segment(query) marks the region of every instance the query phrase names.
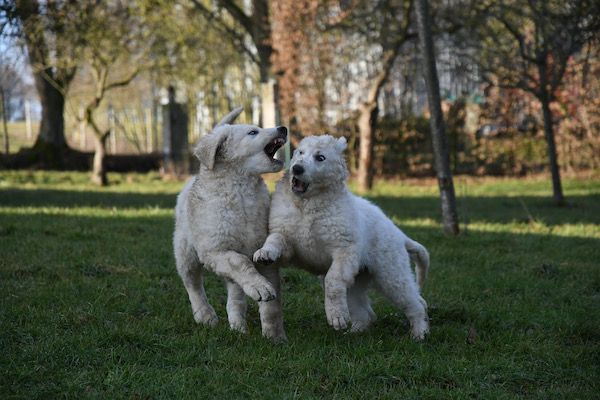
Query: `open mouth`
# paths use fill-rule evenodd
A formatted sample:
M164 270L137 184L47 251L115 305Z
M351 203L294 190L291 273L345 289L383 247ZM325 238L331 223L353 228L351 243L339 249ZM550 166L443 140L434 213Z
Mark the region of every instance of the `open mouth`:
M292 191L296 194L301 195L299 194L303 194L307 191L309 184L302 181L295 177L292 177Z
M276 153L281 147L285 145L287 139L280 137L274 139L267 144L264 149L265 154L270 158L271 162L276 163L283 163L283 162L274 158L274 157Z

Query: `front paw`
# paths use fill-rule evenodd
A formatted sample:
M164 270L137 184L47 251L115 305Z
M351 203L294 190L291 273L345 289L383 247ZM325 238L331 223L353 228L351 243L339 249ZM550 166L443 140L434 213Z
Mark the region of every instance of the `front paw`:
M272 263L277 260L280 256L280 252L275 249L271 249L264 247L255 252L253 257L253 261L260 264L264 265L268 265Z
M336 330L344 330L348 328L351 322L350 315L348 310L337 310L327 311L326 309L327 319L329 324Z
M242 285L244 292L254 300L266 302L274 300L276 297L276 293L275 289L267 280L263 278L265 280L262 282L258 282L254 284L248 284Z

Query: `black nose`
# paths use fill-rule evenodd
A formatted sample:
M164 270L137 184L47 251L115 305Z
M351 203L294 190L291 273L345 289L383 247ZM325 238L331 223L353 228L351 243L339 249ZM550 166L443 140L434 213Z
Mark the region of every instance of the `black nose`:
M296 164L292 166L292 171L294 175L299 175L303 174L304 170L304 168L302 165Z
M288 130L287 129L285 126L279 126L276 128L278 132L282 134L287 135Z

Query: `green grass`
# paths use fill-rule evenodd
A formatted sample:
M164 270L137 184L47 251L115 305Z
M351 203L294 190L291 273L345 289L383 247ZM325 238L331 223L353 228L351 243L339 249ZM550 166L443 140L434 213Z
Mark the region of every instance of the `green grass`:
M0 399L112 398L153 399L213 398L260 399L320 398L357 399L515 399L594 399L600 397L600 178L565 179L564 186L569 208L553 208L549 180L476 180L459 177L455 180L462 222L467 217L467 233L455 238L445 238L440 223L440 210L436 184L379 183L369 195L404 231L427 247L433 260L423 295L430 305L431 334L422 344L410 340L405 316L374 293L373 306L380 320L368 332L356 335L341 334L327 325L323 305L323 295L317 279L299 270L283 270L285 327L290 343L275 346L261 336L257 305L250 301L248 335L230 331L226 322L224 282L208 273L205 288L222 321L213 329L194 324L187 296L175 269L171 248L174 203L183 182L168 182L155 175L109 175L110 188L89 187L87 173L0 172Z

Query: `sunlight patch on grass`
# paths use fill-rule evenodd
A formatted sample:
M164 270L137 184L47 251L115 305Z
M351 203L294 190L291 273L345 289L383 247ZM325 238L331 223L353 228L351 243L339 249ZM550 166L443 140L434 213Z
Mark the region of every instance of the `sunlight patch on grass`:
M65 208L63 207L33 207L0 207L0 214L10 214L28 216L42 215L55 216L82 216L87 217L91 216L96 217L119 217L134 218L150 216L155 217L173 217L175 211L171 208L167 209L149 206L145 209L131 208L118 208L114 207L110 208L84 207Z
M528 223L516 221L512 221L507 223L491 223L487 222L471 223L467 224L467 231L471 234L478 232L501 233L527 234L546 235L552 235L565 237L595 238L600 239L600 226L592 223L569 223L554 225L549 225L538 222L534 222ZM428 218L406 219L395 217L391 220L401 229L404 227L443 229L442 222ZM464 232L464 223L460 223L461 230Z
M508 224L496 223L476 223L467 225L470 232L510 233L517 234L551 235L555 236L577 238L575 237L586 238L600 238L600 229L597 225L591 224L562 224L549 226L542 223L527 223L513 222Z

